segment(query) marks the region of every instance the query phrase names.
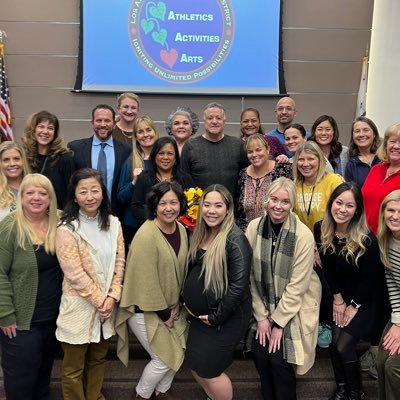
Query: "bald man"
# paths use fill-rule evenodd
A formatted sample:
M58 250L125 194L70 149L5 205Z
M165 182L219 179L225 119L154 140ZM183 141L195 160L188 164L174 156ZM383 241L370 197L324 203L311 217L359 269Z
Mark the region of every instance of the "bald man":
M283 145L285 145L285 140L283 132L285 128L293 123L293 121L297 114L297 110L295 102L292 98L288 97L284 97L279 100L277 104L274 112L276 116L278 124L276 128L266 133L268 134L266 135L278 138ZM287 155L290 157L292 155L286 148ZM307 138L311 135L307 132Z

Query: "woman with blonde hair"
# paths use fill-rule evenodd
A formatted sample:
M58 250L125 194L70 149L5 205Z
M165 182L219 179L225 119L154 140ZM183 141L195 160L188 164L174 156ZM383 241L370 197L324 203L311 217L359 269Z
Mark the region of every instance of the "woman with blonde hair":
M400 122L387 128L380 146L377 151L377 155L382 162L372 167L363 185L362 190L366 214L367 222L373 232L377 234L378 225L379 209L384 198L390 193L400 187Z
M56 229L58 222L56 197L51 183L45 176L38 174L27 174L22 181L18 192L15 212L4 218L0 223L0 322L1 362L3 370L5 394L8 400L33 400L49 398L50 379L54 358L59 348L55 335L56 324L61 296L62 274L55 252L56 246Z
M134 93L126 92L118 96L117 101L117 111L118 115L116 119L116 124L112 134L113 138L123 143L133 146L134 122L140 109L140 101L139 96Z
M271 183L264 203L266 214L250 222L246 234L253 251L251 283L254 322L251 326L247 342L248 348L252 350L256 367L260 376L262 396L263 400L297 400L295 366L297 374L305 374L314 364L318 329L318 322L321 287L318 277L313 269L314 253L314 241L311 232L292 211L296 200L296 187L290 179L282 177Z
M75 168L72 153L64 144L63 140L59 133L59 120L55 115L47 111L41 111L31 115L27 121L22 139L22 145L24 149L30 169L33 172L42 174L49 178L54 188L57 199L58 208L63 209L66 197L68 182Z
M384 330L378 351L376 361L378 376L379 399L384 400L397 400L400 396L400 301L400 230L400 190L395 190L385 197L380 207L378 237L381 259L385 267L386 282L391 306L391 316Z
M159 135L154 122L149 116L142 116L136 118L133 124L133 149L132 154L124 163L122 167L119 181L117 199L123 207L123 229L126 246L126 251L128 251L129 246L137 230L141 224L138 221L132 211L131 204L134 193L135 185L139 176L142 172L148 166L150 154Z
M323 220L317 223L314 228L316 240L324 274L331 291L330 298L332 330L332 342L330 346L330 354L334 372L337 389L330 399L335 400L343 399L358 400L365 396L362 390L360 364L356 352L356 346L360 339L369 340L375 331L374 322L376 314L382 312L378 307L378 293L383 281L383 274L378 273L381 269L377 240L366 224L362 197L360 187L355 182L345 182L338 186L333 192L328 202Z
M189 330L185 361L191 370L194 377L212 400L231 400L233 396L232 384L225 371L233 361L234 350L246 331L251 313L251 299L249 289L249 281L251 257L251 248L244 234L234 223L234 206L231 194L223 185L215 184L206 188L200 200L199 215L190 246L188 258L189 265L188 272L183 291L183 296L189 315Z
M308 141L299 147L294 157L293 166L293 175L296 186L297 198L294 208L294 212L299 216L300 220L308 226L311 231L313 231L314 224L318 221L322 219L329 198L334 189L344 180L334 173L326 172L325 157L318 145L312 141Z
M1 220L12 211L15 211L17 194L21 183L25 175L30 172L23 149L18 144L7 141L0 144L0 220Z
M270 148L265 136L257 133L248 137L244 145L250 165L239 172L236 204L238 208L237 216L238 216L237 222L239 227L244 231L251 220L261 216L264 210L263 204L265 199L265 196L272 182L276 179L282 176L292 178L292 163L279 163L269 158Z

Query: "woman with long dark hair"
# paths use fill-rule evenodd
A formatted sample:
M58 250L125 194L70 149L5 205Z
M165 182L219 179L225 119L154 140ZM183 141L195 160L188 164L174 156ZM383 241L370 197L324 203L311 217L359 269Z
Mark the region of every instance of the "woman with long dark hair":
M377 241L374 235L367 226L364 215L364 207L360 188L355 182L348 182L340 184L332 193L328 202L323 220L315 225L315 236L324 274L328 283L331 293L332 319L332 342L330 346L330 352L337 388L331 399L336 400L344 399L351 400L358 400L364 397L362 387L360 366L356 351L356 346L360 339L369 339L373 331L373 323L377 309L377 291L379 279L384 279L379 273L381 266L379 259L379 251Z
M89 167L77 171L72 175L65 205L61 218L61 224L57 229L56 252L64 274L63 291L57 324L56 338L62 343L64 353L61 382L64 399L104 399L101 392L105 369L106 356L111 336L115 334L114 323L116 303L120 300L125 263L124 244L121 227L117 217L112 216L106 188L99 172Z
M75 169L72 152L65 145L63 139L60 135L59 130L59 120L55 115L47 111L41 111L31 115L27 121L22 139L22 145L24 149L31 172L40 173L48 177L52 184L56 193L58 208L63 209L67 195L67 189L70 178Z

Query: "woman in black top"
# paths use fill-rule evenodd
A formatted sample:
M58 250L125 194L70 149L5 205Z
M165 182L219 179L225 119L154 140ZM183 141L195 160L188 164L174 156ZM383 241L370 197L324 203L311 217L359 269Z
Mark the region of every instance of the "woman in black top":
M333 339L329 349L337 386L337 390L330 399L335 400L345 399L354 400L363 398L360 367L356 352L356 345L360 339L367 339L371 335L373 326L372 321L376 311L376 289L381 277L378 270L382 269L379 259L379 251L376 238L369 230L365 221L361 192L357 184L350 182L339 185L333 192L329 200L323 221L316 223L314 230L323 269L332 294Z
M190 315L189 321L190 325L186 348L185 361L191 370L194 377L212 400L231 400L233 395L232 384L225 371L233 361L233 353L248 326L251 313L251 298L249 288L251 249L247 239L244 234L234 223L232 196L224 186L216 184L205 189L199 205L199 215L190 246L188 274L184 285L183 294L185 305Z
M148 217L145 204L147 194L154 185L163 181L174 181L178 183L185 189L189 188L194 185L191 176L185 173L180 171L180 158L178 148L175 140L170 137L160 137L155 143L150 154L148 167L139 176L135 185L135 189L132 200L132 209L133 213L140 225L144 223Z
M22 139L22 145L25 151L29 166L32 172L39 173L46 176L52 183L57 199L57 204L59 209L63 209L67 195L67 187L71 176L75 170L72 152L65 146L62 138L59 134L59 119L54 115L47 111L41 111L31 115L28 119Z

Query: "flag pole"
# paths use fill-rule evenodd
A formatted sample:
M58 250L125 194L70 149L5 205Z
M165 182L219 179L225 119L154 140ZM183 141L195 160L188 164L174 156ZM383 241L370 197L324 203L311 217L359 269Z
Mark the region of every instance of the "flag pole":
M0 127L3 132L7 138L7 140L13 140L13 136L11 114L9 91L6 72L5 67L5 49L4 40L7 36L6 32L0 29Z

